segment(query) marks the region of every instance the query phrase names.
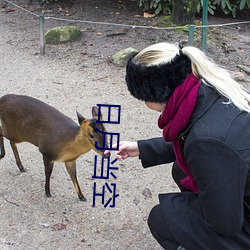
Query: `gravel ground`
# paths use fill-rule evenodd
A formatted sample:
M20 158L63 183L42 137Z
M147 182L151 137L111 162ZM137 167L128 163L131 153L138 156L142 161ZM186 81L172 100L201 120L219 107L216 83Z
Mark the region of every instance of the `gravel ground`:
M61 163L56 163L51 180L52 199L44 196L44 170L41 153L35 147L27 143L19 144L19 150L22 162L27 171L21 174L15 163L13 154L7 140L5 140L6 156L1 161L0 194L0 249L142 249L161 249L150 234L147 224L147 217L152 207L158 203L158 193L178 191L170 176L171 166L159 166L144 170L137 158L129 159L123 162L116 162L115 166L119 168L116 173L117 179L109 179L108 184L116 183L118 196L114 208L102 206L101 200L97 198L95 207L92 206L94 181L100 189L105 184L105 180L95 180L91 178L94 173L94 150L82 156L77 161L78 181L88 202L79 201L69 176ZM126 88L124 80L125 70L110 63L110 55L123 48L132 47L139 49L157 40L179 40L187 37L186 33L157 31L133 30L117 27L80 24L85 34L79 42L59 45L47 45L44 57L39 54L39 27L37 17L8 5L6 8L0 9L0 74L1 94L14 93L29 95L39 99L53 106L76 121L76 110L87 117L91 117L91 107L97 104L110 104L121 105L121 121L119 125L107 125L107 131L120 133L121 140L135 140L161 136L161 131L156 127L158 114L147 109L144 104L131 97ZM137 7L132 12L128 7L131 1L107 1L107 5L98 7L98 1L88 1L83 10L79 8L80 1L75 1L75 5L63 5L59 14L59 4L45 10L48 15L79 18L79 9L83 18L93 20L123 22L150 25L150 21L137 16L142 14ZM249 65L249 24L229 32L217 30L213 33L216 38L209 41L208 49L211 56L237 73L237 64ZM35 4L21 5L35 13L40 13L41 8ZM46 24L46 29L58 25L57 21L49 20ZM242 83L248 86L250 78L246 75L241 76ZM120 32L127 33L122 35L113 35ZM104 6L106 11L98 12ZM225 20L218 19L220 23Z

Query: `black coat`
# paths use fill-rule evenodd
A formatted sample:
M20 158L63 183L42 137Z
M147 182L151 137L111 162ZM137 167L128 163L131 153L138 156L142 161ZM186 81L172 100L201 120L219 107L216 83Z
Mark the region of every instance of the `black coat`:
M198 186L199 194L197 195L191 192L162 194L159 195L161 208L165 218L165 222L168 223L177 242L184 247L191 250L201 250L206 249L217 250L230 249L234 250L243 249L250 250L250 174L249 170L250 164L250 114L240 111L232 104L224 104L227 100L211 88L201 84L198 94L196 106L191 118L188 126L178 138L183 141L183 148L185 157L192 174ZM143 166L147 167L175 161L175 155L173 149L172 144L164 141L162 137L153 139L138 141L141 162Z

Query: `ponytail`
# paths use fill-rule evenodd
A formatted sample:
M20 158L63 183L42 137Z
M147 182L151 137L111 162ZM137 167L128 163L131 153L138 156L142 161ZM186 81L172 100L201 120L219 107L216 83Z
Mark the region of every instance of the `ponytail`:
M247 112L250 112L250 94L237 82L232 78L228 71L224 69L217 65L210 59L200 50L194 47L189 46L182 48L181 52L190 59L192 63L192 70L194 75L202 80L204 84L213 88L217 90L221 95L225 96L229 101L225 104L232 103L238 108Z

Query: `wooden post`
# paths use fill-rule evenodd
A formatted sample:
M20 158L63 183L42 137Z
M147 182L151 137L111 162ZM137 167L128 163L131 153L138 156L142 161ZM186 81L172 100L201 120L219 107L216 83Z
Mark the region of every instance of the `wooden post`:
M39 16L40 32L40 54L43 55L45 54L45 40L44 36L45 32L45 23L44 12L42 11Z

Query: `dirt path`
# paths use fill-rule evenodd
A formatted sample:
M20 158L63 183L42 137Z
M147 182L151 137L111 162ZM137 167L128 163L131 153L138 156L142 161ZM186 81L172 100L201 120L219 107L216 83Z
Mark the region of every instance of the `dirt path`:
M116 172L117 180L109 179L108 184L116 183L118 195L114 208L109 207L105 208L97 197L96 206L92 208L93 186L95 180L100 190L105 181L92 179L94 167L94 152L90 152L77 160L78 179L81 187L87 199L86 203L79 201L74 190L73 185L62 164L56 164L51 181L52 199L47 199L44 194L44 171L41 155L35 147L27 144L20 144L19 149L23 164L28 172L20 174L7 141L5 141L7 156L1 160L0 195L0 249L133 249L161 249L151 235L147 226L147 217L150 210L158 201L158 193L177 191L170 176L171 167L161 166L143 170L138 159L129 159L125 162L115 164L120 169ZM106 36L120 30L120 28L82 25L85 32L82 40L77 43L46 47L46 56L39 56L39 43L38 22L37 18L8 6L8 9L0 9L0 76L1 96L8 93L16 93L30 95L40 99L52 105L76 121L75 111L77 110L88 118L91 114L91 107L97 104L119 104L122 108L120 125L108 125L108 131L120 133L121 140L136 140L162 135L156 125L158 114L150 111L141 103L137 101L129 95L124 82L124 69L115 67L109 60L108 56L120 49L132 46L139 49L157 40L170 39L181 39L184 35L162 32L149 32L145 36L145 31L137 30L125 30L128 34L124 36ZM214 58L229 65L231 70L236 70L235 64L239 63L249 66L249 28L245 27L243 31L236 34L235 43L221 40L216 44L211 43L209 50ZM84 6L84 17L91 20L94 14L103 21L127 21L131 23L150 23L138 17L138 8L132 14L125 5L121 10L120 5L108 0L106 8L115 8L102 15L98 12L97 1L89 1L89 5ZM80 8L71 6L71 17L74 18ZM48 28L59 24L51 21L46 24ZM41 10L33 6L27 6L38 13ZM121 13L114 17L117 8ZM218 47L218 55L213 53ZM225 54L225 48L230 52ZM243 81L246 86L250 83Z
M96 201L96 206L92 208L93 190L94 151L82 156L77 162L78 168L78 179L83 192L87 198L87 203L80 202L76 195L71 181L62 164L56 164L51 181L52 199L47 199L44 194L44 172L41 155L35 147L27 144L20 144L19 149L23 164L28 171L21 175L14 161L14 157L6 140L6 157L1 160L0 203L0 249L7 249L160 249L149 232L146 221L149 211L157 202L157 194L161 191L170 191L172 182L168 175L170 169L157 167L153 170L144 171L136 158L121 164L115 163L118 168L116 181L110 179L107 183L116 183L119 196L116 200L115 208L104 208L100 199ZM0 73L1 95L12 93L26 94L40 99L54 106L76 121L76 110L89 117L91 113L91 107L97 104L118 104L122 106L120 125L110 126L110 131L120 133L121 139L132 140L161 134L155 125L156 114L147 111L143 105L132 98L127 92L124 82L124 70L107 63L107 59L100 56L81 53L81 44L76 44L79 50L73 49L67 44L60 56L60 46L52 48L43 58L38 53L38 42L23 25L19 19L19 15L24 15L16 11L8 14L0 10ZM36 20L24 14L25 24L30 27L37 26ZM100 189L106 183L101 180L96 183ZM151 191L152 196L143 193L147 187Z

